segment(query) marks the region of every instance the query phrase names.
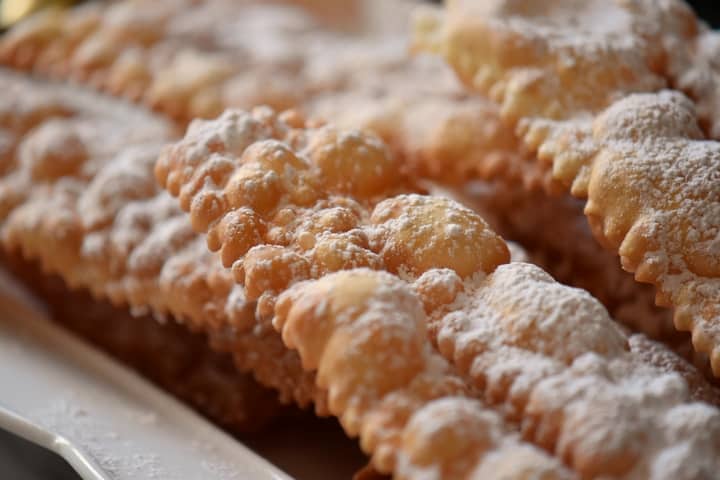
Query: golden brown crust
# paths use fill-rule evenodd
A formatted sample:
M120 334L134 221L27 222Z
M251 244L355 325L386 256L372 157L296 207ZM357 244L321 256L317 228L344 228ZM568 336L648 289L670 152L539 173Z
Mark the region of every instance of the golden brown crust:
M180 199L180 204L189 211L194 224L208 232L209 247L230 253L225 262L243 284L248 298L258 298L258 318L275 317L274 324L282 330L285 344L298 350L305 369L318 372L317 385L328 392L328 410L339 417L348 435L359 435L363 449L372 455L374 467L384 473L394 472L405 425L413 411L432 404L434 399L467 395L464 381L435 353L427 339L424 323L410 320L423 312L423 303L406 291L404 282L387 273L363 283L364 273L341 272L358 267L369 267L414 276L436 266L452 267L470 275L508 259L508 249L478 216L444 198L409 194L386 197L410 187L390 154L376 138L355 132L342 132L329 127L303 128L302 119L291 114L277 115L263 108L250 113L230 111L214 121L195 121L184 140L166 150L155 168L159 181ZM484 411L473 399L466 402L494 420L489 425L479 424L494 441L475 447L477 455L501 446L519 445L496 414ZM394 312L384 310L382 301L371 314L358 317L344 306L365 300L378 297L400 303ZM303 280L319 277L317 289L307 298ZM453 458L446 458L443 468L454 470ZM463 408L464 402L456 398L449 409ZM564 470L550 459L551 470L562 474ZM338 284L338 279L346 279L349 291ZM275 296L285 291L275 309ZM396 361L397 352L403 352L404 361ZM425 464L423 454L413 461ZM424 228L420 218L433 226ZM262 194L272 188L273 195Z
M717 402L720 397L693 368L659 345L641 337L627 337L615 325L599 303L585 292L557 284L545 273L530 264L514 263L501 266L494 272L464 284L451 270L429 270L412 284L384 273L363 269L334 273L317 280L301 282L279 296L275 322L288 346L297 349L306 368L318 370L318 380L330 390L330 411L340 416L349 434L359 430L355 423L364 417L369 425L359 435L377 436L373 400L383 407L385 395L404 395L408 379L422 371L422 353L406 350L417 341L407 330L426 327L442 354L471 379L494 410L522 424L524 438L554 452L583 477L608 475L665 478L661 472L666 456L674 454L677 445L699 445L707 432L683 430L677 422L707 424L712 436L720 433L719 411L697 400ZM488 427L498 420L482 410L472 413L476 407L451 397L431 402L416 413L406 426L401 420L382 424L384 438L391 442L390 433L401 429L403 442L386 445L371 443L368 448L398 449L397 474L402 477L425 467L461 479L493 455L484 453L488 444L498 449L498 442L486 439ZM684 479L690 472L679 465L712 472L715 445L703 453L685 449L687 460L676 462L673 473ZM657 440L641 445L636 439L653 438ZM463 427L476 421L480 422L472 430Z
M39 70L45 74L78 81L135 100L140 100L183 124L196 117L213 117L220 113L230 99L242 100L246 108L265 101L280 106L284 98L297 98L307 87L300 80L277 85L276 97L256 86L271 82L275 75L301 78L300 71L309 60L307 51L297 43L330 43L352 35L333 30L332 25L320 26L307 11L290 2L273 2L215 0L196 2L181 0L158 2L147 0L128 0L109 4L98 4L33 17L12 30L0 43L0 61L15 68ZM359 6L346 4L343 9L346 14ZM363 21L355 23L362 29L368 27Z
M410 477L426 470L464 478L490 458L505 466L503 451L507 435L494 434L497 417L479 404L455 398L467 377L497 413L522 424L525 438L555 453L582 475L651 475L679 442L688 445L701 441L692 432L677 433L676 412L685 411L693 421L717 423L718 411L696 400L718 400L700 374L664 348L628 337L610 318L601 304L587 293L558 284L536 266L510 263L507 246L475 213L446 198L402 192L412 188L373 136L305 125L298 116L259 109L250 113L230 111L213 121L197 121L182 141L165 150L156 167L157 177L190 213L195 226L207 232L210 248L229 252L226 262L250 298L257 298L260 318L272 317L287 346L298 351L305 369L317 372L317 383L329 393L329 411L339 417L348 434L359 435L377 470ZM457 377L426 342L427 334L464 377ZM528 452L528 469L549 461L548 471L561 475L551 460ZM455 461L463 443L473 452L466 464ZM628 450L640 436L665 439ZM477 431L465 432L458 417L477 424ZM705 472L714 468L708 454L697 466ZM407 405L417 407L420 420L408 420ZM436 424L428 431L421 426L435 415ZM597 421L586 421L591 411L603 412ZM647 396L658 397L653 407L646 405ZM621 417L616 405L628 405ZM319 248L329 240L333 249ZM527 448L514 443L509 450ZM453 449L440 446L452 440Z
M691 363L709 379L713 377L708 356L693 349L691 334L677 330L673 324L672 311L655 305L655 288L651 285L639 283L617 263L617 256L593 240L591 231L583 213L583 202L568 195L549 196L539 192L527 191L521 186L499 182L490 183L474 181L460 188L443 189L433 184L432 189L435 194L448 196L471 208L487 220L491 227L509 241L512 260L533 263L548 271L558 282L587 290L607 308L612 318L633 332L641 333L668 346L674 352Z
M360 6L367 11L367 24L356 22L356 32L341 32L317 25L302 12L276 5L214 0L191 5L176 1L155 5L145 1L123 1L111 6L84 7L58 16L34 18L0 41L0 61L21 68L26 64L17 60L23 50L38 51L28 60L33 68L64 79L69 78L145 104L184 125L194 118L215 118L225 107L248 109L263 104L278 110L297 108L316 121L330 121L339 127L371 130L381 137L416 175L458 184L472 177L513 179L532 189L558 190L559 186L545 168L541 168L502 121L495 104L465 94L447 66L433 58L408 58L405 36L394 30L403 30L409 5L400 1L397 13L384 1L382 19L373 11L379 7L372 2ZM382 25L395 14L397 24L391 33ZM135 23L141 23L147 32L137 35Z
M194 230L207 232L211 256L169 202L154 191L145 160L131 160L144 168L139 189L110 195L117 174L96 175L88 195L78 193L80 182L70 181L26 200L17 185L58 184L57 177L83 179L94 156L83 136L82 122L43 125L19 154L19 179L3 198L9 207L24 201L22 213L10 217L9 240L31 252L48 248L37 241L45 231L52 248L91 252L102 258L106 244L122 253L101 274L121 275L122 284L108 290L115 299L144 304L158 278L162 293L154 308L187 309L200 327L210 328L217 347L250 352L257 347L284 357L249 367L259 378L290 379L279 388L287 395L321 401L328 389L328 411L339 416L349 434L359 434L377 469L406 478L429 476L464 477L498 475L562 478L570 475L559 463L560 459L583 476L684 477L717 471L715 445L701 435L718 436L718 411L694 400L717 401L715 393L692 368L663 348L619 331L599 304L585 294L563 287L532 266L508 262L508 249L482 219L451 201L417 194L421 189L407 178L407 166L444 177L437 165L459 155L442 144L457 130L439 121L441 135L425 144L411 121L416 92L397 111L380 103L379 124L370 114L369 126L394 143L394 150L418 159L402 164L374 137L305 121L295 113L277 115L267 109L227 113L215 121L194 123L185 139L165 151L154 173L190 216ZM532 85L557 94L559 101L533 114L553 118L565 108L582 110L559 123L540 121L523 123L530 151L541 146L542 164L515 146L515 139L499 126L499 113L489 107L476 118L452 104L447 118L465 126L488 120L493 128L478 143L461 143L464 153L490 145L509 152L500 160L478 155L480 175L504 177L549 189L572 183L574 194L589 196L588 211L600 237L615 249L634 225L612 224L625 218L658 220L677 207L651 193L675 173L653 172L648 203L631 191L633 174L648 167L635 155L648 147L633 132L655 129L657 113L668 113L681 128L660 129L660 140L674 139L673 147L696 155L683 168L714 161L713 151L685 141L700 138L681 102L671 96L633 97L592 120L619 93L658 87L663 77L643 76L662 57L656 52L635 54L620 44L608 58L622 60L607 71L590 70L613 87L594 96L565 90L539 71L540 83L509 85L522 91L501 113L510 119L533 99ZM231 77L220 60L190 52L170 75L169 97L154 93L158 107L181 119L189 110L173 111L175 95L189 96L192 112L210 116L224 105L219 85ZM100 34L83 52L92 82L105 82L103 71L117 54ZM133 205L113 234L140 231L145 240L102 240L115 200L126 194ZM690 238L682 219L672 219L659 238L672 243ZM135 69L143 63L129 55L123 68L135 90L150 78ZM709 277L714 264L701 256L680 260ZM652 253L643 235L640 247L627 242L626 261ZM714 194L703 185L691 192L678 190L676 198L697 193L698 205ZM555 453L555 458L518 439L512 421L521 422L524 439ZM48 219L40 210L49 203L72 215ZM198 74L179 84L171 80L185 67ZM649 152L669 166L672 155L649 147ZM206 299L168 305L167 298L191 297ZM621 200L604 195L615 185L624 190ZM464 178L468 169L460 163L449 179ZM281 330L287 350L270 325L276 312L275 325ZM680 9L674 26L682 30L686 17ZM384 111L402 127L387 128ZM98 274L89 268L81 273L84 282ZM162 231L148 231L147 224L163 223ZM622 116L628 104L639 119ZM85 228L93 233L92 244L84 243ZM295 368L289 375L264 369ZM489 94L499 98L508 93L499 87ZM459 397L482 394L484 401ZM237 362L252 361L251 356L241 354ZM700 238L712 250L713 238ZM560 52L575 59L572 48ZM706 213L712 226L716 211ZM81 211L79 225L71 216Z
M418 13L415 26L416 48L434 51L441 54L453 67L465 84L476 90L487 93L500 104L503 116L516 122L528 118L556 120L560 125L546 124L544 129L555 130L567 123L601 111L614 101L630 93L654 91L668 85L661 71L668 48L683 40L690 40L698 31L697 19L683 2L673 0L660 4L653 0L643 0L633 3L594 1L585 2L557 1L545 8L538 2L515 4L506 0L492 0L487 2L451 1L444 12L425 10Z
M323 412L324 394L315 388L313 376L302 372L297 356L286 349L270 325L255 325L252 305L223 269L218 258L208 252L203 239L192 231L185 217L170 196L158 189L153 177L153 165L164 141L172 138L172 129L161 120L131 107L72 88L39 83L4 72L0 80L6 90L16 93L0 117L10 119L1 125L16 140L18 157L12 169L0 179L0 205L6 205L0 226L3 247L39 262L45 271L60 274L72 288L87 288L97 297L109 299L115 305L128 305L135 311L171 315L191 328L205 330L215 348L232 353L241 371L251 371L261 383L279 390L283 402L295 402L304 407L315 401L317 410ZM56 171L57 146L74 145L73 149L62 149L72 170ZM27 131L31 118L36 128Z
M289 73L299 52L289 40L308 33L317 24L301 11L277 5L219 0L204 2L190 2L183 0L160 2L141 0L88 5L63 12L44 13L31 18L12 30L0 43L0 61L16 68L37 70L51 76L78 81L117 95L144 102L184 124L195 116L215 116L222 110L217 101L229 76L248 77L241 72L251 66L255 70L264 65L267 74L279 71ZM266 48L267 54L253 47L271 42L277 45Z
M421 45L441 52L470 87L492 95L502 106L503 114L518 125L523 140L552 169L554 177L569 188L573 195L588 199L585 211L598 241L619 253L624 269L635 273L636 280L656 284L658 304L675 307L675 324L680 330L691 330L696 350L708 354L715 374L720 373L720 351L718 337L719 258L716 234L720 224L718 189L714 180L720 164L716 143L704 141L692 104L678 92L640 93L657 91L673 80L673 67L678 62L702 68L687 48L704 30L683 3L642 1L633 5L617 2L601 15L614 18L614 22L597 22L592 14L602 3L555 2L552 18L496 0L478 8L459 1L451 5L444 22L426 15L417 25ZM620 31L627 32L634 41L626 42ZM696 96L700 105L709 100ZM581 76L588 81L575 82Z
M337 416L348 434L359 435L363 449L372 455L373 466L381 472L392 473L399 478L415 478L423 471L434 472L432 478L469 478L473 469L482 467L484 458L500 451L508 455L514 454L516 461L535 473L545 470L549 478L571 478L570 474L554 459L522 442L510 431L498 414L487 409L481 402L467 398L466 385L439 356L428 343L422 302L400 279L386 273L359 269L330 274L319 280L299 283L283 293L277 305L275 325L282 330L286 345L299 351L305 368L318 371L318 384L328 389L330 411Z
M720 193L713 178L720 172L720 146L714 142L703 141L695 120L693 110L687 99L675 93L665 92L657 95L630 97L610 108L595 121L593 138L601 147L594 158L587 186L587 202L585 212L595 235L604 245L618 250L624 268L635 273L636 280L655 284L658 289L658 303L675 307L675 324L679 329L692 331L695 348L709 355L715 374L720 370L720 340L716 332L720 312L717 298L720 291L720 261L717 232L720 227ZM626 138L628 130L644 135L645 139ZM653 118L663 114L664 123L659 126Z
M526 151L511 129L501 119L499 109L491 101L465 93L449 70L430 57L418 57L411 59L404 59L391 68L387 68L375 75L371 72L351 77L341 88L313 94L300 105L309 117L326 119L340 127L368 130L380 136L403 161L415 176L453 184L461 184L469 179L480 178L487 180L502 179L520 183L530 190L556 191L558 187L549 172L537 165L533 156Z
M484 266L484 257L475 252L472 241L485 235L486 224L467 215L467 210L442 198L411 195L392 196L400 192L417 190L402 173L400 164L376 137L358 132L343 132L328 126L303 128L302 120L291 113L278 115L267 109L257 109L252 112L228 111L214 121L194 121L183 140L166 149L156 165L157 178L189 213L194 228L208 233L208 247L219 251L225 265L232 268L236 280L243 282L249 299L258 299L261 312L274 292L281 291L294 281L318 277L340 269L366 267L419 275L430 267L431 261L468 273ZM420 218L446 224L445 232L418 231ZM495 252L501 259L508 255L506 247L499 243Z
M568 195L549 196L539 192L530 192L518 185L501 183L472 182L461 189L451 191L458 196L458 200L477 211L486 218L493 228L505 238L518 242L526 249L526 259L547 271L559 282L586 290L603 303L613 318L634 331L671 345L689 338L684 332L678 332L673 325L671 311L655 306L655 290L652 286L635 282L631 274L622 270L617 261L617 256L594 241L592 233L583 213L583 202Z

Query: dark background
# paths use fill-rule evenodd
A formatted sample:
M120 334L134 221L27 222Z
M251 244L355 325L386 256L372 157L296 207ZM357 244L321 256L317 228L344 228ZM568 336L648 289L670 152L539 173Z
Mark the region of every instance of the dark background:
M716 28L720 27L720 2L716 0L689 0L688 2L703 19Z

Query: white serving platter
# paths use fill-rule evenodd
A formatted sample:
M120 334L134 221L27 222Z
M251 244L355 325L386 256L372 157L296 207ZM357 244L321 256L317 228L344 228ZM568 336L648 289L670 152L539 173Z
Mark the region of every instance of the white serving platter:
M105 355L51 323L41 305L0 270L0 427L59 454L86 480L162 479L173 480L214 479L289 480L289 476L224 433L172 398Z

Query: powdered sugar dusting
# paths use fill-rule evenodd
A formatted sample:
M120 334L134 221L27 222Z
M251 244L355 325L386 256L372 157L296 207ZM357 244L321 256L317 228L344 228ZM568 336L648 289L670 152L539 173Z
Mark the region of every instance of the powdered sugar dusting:
M285 344L298 350L306 368L318 371L318 382L329 390L331 412L339 417L346 431L352 435L360 433L362 442L371 446L374 467L383 472L427 478L464 478L481 460L484 454L502 447L511 450L525 449L535 452L536 458L560 478L572 477L556 460L522 442L498 414L487 409L483 402L465 397L464 383L430 346L426 334L427 321L422 304L407 283L390 274L366 269L357 269L329 274L318 280L299 283L282 293L277 308L276 327L282 331Z
M477 215L449 200L410 193L393 196L377 203L376 197L365 194L366 177L357 174L357 166L368 164L367 171L373 175L377 165L391 165L370 139L357 135L344 136L327 127L316 129L282 123L284 118L262 114L277 141L260 140L243 151L231 154L222 172L213 166L212 154L199 163L185 150L207 142L192 134L165 153L160 163L161 180L180 192L193 192L193 185L204 185L203 195L212 194L225 211L206 210L190 196L190 211L200 225L207 225L209 244L227 258L236 280L245 284L246 297L256 301L259 318L274 318L287 346L297 350L306 369L319 371L318 384L328 389L331 413L339 415L348 433L380 438L373 449L375 465L387 472L405 457L381 445L406 427L401 424L364 431L376 397L388 408L383 392L392 390L390 405L410 392L419 372L436 371L438 360L428 360L425 347L416 342L425 323L440 352L466 375L503 416L524 422L530 440L562 450L563 458L573 458L571 466L583 474L595 472L641 479L671 447L662 418L676 406L687 405L699 410L697 382L680 373L681 360L646 364L647 357L630 347L627 335L614 323L600 303L585 292L560 285L536 267L521 263L508 263L507 247ZM251 167L256 173L275 172L283 195L245 195L243 171ZM358 160L349 176L336 180L335 172L357 155ZM627 421L618 425L611 420L618 405L627 405ZM658 443L638 444L638 431L659 437ZM388 196L407 183L400 177L379 195ZM595 409L608 415L595 422L583 423ZM427 475L438 474L432 461L443 461L432 455ZM403 290L412 282L416 300ZM172 184L178 171L187 182ZM695 435L689 431L682 441L692 443ZM658 399L653 407L643 404L647 398ZM588 435L581 440L574 432L582 430ZM391 271L394 276L361 267ZM633 416L638 409L646 409L637 420ZM593 452L608 460L597 463ZM228 148L221 143L215 148L224 153ZM628 448L637 453L624 458ZM334 157L342 150L347 159ZM236 129L251 122L236 122Z
M63 394L47 407L30 414L30 418L43 427L64 437L87 451L103 470L112 475L134 477L141 477L151 479L168 478L168 473L158 464L158 455L151 452L139 451L138 446L133 444L132 440L124 439L95 416L88 413L83 406L83 401L71 394ZM139 420L144 421L148 413L138 412L127 412L127 420L131 422Z
M707 452L718 447L705 444L709 450L699 455L691 447L706 438L706 429L677 429L678 412L683 411L691 418L705 418L713 436L720 435L720 414L716 408L696 401L716 398L705 394L703 378L670 352L647 340L631 340L615 324L601 305L584 291L559 285L537 267L517 262L499 266L494 272L469 279L458 291L457 275L449 270L430 270L416 281L417 300L410 298L401 281L387 274L359 269L327 275L319 280L299 283L280 296L276 322L288 347L297 349L307 368L323 371L319 380L329 387L332 397L342 399L334 413L350 412L344 423L349 432L355 432L356 406L347 410L345 389L354 388L355 405L364 405L375 393L363 382L382 382L386 373L396 382L402 377L394 368L415 369L417 359L398 346L388 349L384 342L413 342L415 329L426 323L442 354L480 390L495 412L491 413L470 402L447 399L419 410L405 427L400 424L391 427L404 429L402 446L398 452L396 469L433 479L476 468L482 470L483 448L501 449L507 440L484 440L495 427L466 428L476 414L490 422L497 422L496 412L523 423L524 437L558 452L581 475L610 475L625 478L666 478L659 470L669 457L705 473L717 468L715 455ZM373 334L376 321L388 332L398 332L396 322L410 312L399 336ZM394 360L367 350L370 345L395 352ZM362 355L366 360L356 366L337 355ZM374 361L393 371L361 372L354 368L371 369ZM340 333L356 325L360 330L355 335ZM342 339L343 349L324 350ZM531 454L530 463L547 461ZM443 288L455 292L443 297ZM421 299L424 311L417 310Z
M720 291L720 256L717 248L720 229L720 193L715 186L720 178L720 147L714 142L701 140L701 134L694 121L692 105L678 93L663 92L656 95L631 96L610 108L595 121L594 138L602 150L594 161L589 185L586 212L597 236L619 249L625 268L634 272L638 280L655 283L659 288L663 301L677 307L675 322L680 329L694 330L695 347L710 354L714 370L718 368L718 355L712 351L718 343L714 326L719 319L717 308L711 306ZM606 194L611 183L618 197Z
M231 267L237 281L244 283L248 299L258 301L258 314L263 317L271 316L274 296L293 283L339 270L362 267L385 269L415 277L432 268L446 267L454 269L464 276L491 269L508 257L508 250L481 218L457 204L442 198L410 194L391 196L399 192L417 189L401 172L399 162L376 137L355 131L344 132L331 127L305 128L265 109L249 112L229 111L216 120L199 123L191 128L183 141L165 150L156 169L160 182L173 194L178 195L181 207L189 211L193 226L208 230L208 245L213 250L218 250L225 266ZM226 137L255 139L245 150L234 150Z
M126 304L137 314L150 313L164 319L169 314L195 328L202 328L210 335L216 347L234 354L244 370L252 370L261 381L280 390L283 401L296 401L302 405L317 401L321 410L325 394L316 389L312 376L301 372L298 358L283 351L279 336L271 330L259 335L247 327L255 322L251 303L242 295L229 295L237 288L217 257L208 252L203 238L192 232L189 223L170 195L160 190L154 180L153 165L163 142L172 138L172 130L164 121L139 109L74 88L40 82L3 72L0 81L11 90L20 89L23 93L18 99L2 128L9 128L20 142L33 145L33 162L11 162L11 169L0 179L1 231L4 247L21 251L26 258L39 260L47 271L60 274L71 286L84 288L117 304ZM31 182L29 169L56 156L56 139L66 140L71 131L86 153L73 175L45 176ZM46 128L41 136L26 127L30 120L39 126L50 120L59 128Z
M696 100L703 125L716 130L708 116L715 108L715 66L707 54L716 48L713 37L682 1L615 3L597 16L607 19L626 16L614 26L625 28L625 37L603 27L607 24L577 9L593 8L593 1L580 7L560 0L552 5L554 25L550 29L543 15L531 5L494 1L483 5L484 18L464 2L452 3L442 18L431 15L420 18L417 29L418 47L442 52L466 84L501 103L503 116L517 124L524 141L552 171L554 177L569 187L573 195L589 199L585 210L594 232L604 245L618 250L624 268L635 273L636 279L657 285L659 304L675 307L675 326L692 331L695 349L710 355L714 372L720 372L717 301L720 271L718 240L720 208L717 185L719 161L716 142L705 141L692 104L678 92L658 91L671 84L683 88ZM477 22L482 28L462 30L468 22ZM470 32L478 32L471 42L461 41ZM475 44L489 48L467 47ZM575 11L579 16L563 14Z

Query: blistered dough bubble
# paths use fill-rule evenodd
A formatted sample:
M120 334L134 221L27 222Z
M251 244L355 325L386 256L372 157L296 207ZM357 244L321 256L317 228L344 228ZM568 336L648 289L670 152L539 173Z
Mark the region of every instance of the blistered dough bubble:
M312 162L322 170L325 185L329 190L352 194L363 198L372 196L380 193L397 183L400 177L399 164L396 159L392 156L386 146L372 136L361 134L357 132L341 132L331 127L323 127L313 134L309 146Z
M55 180L62 176L77 174L87 158L88 153L82 140L74 130L71 123L60 120L45 123L33 132L20 146L20 162L26 165L29 169L33 178L40 180Z
M433 268L450 268L463 277L482 272L487 273L492 271L496 266L509 260L509 252L503 240L493 232L482 218L471 211L445 198L414 195L403 195L386 200L377 205L370 219L382 232L385 243L380 253L391 270L396 271L407 269L411 274L419 275Z

